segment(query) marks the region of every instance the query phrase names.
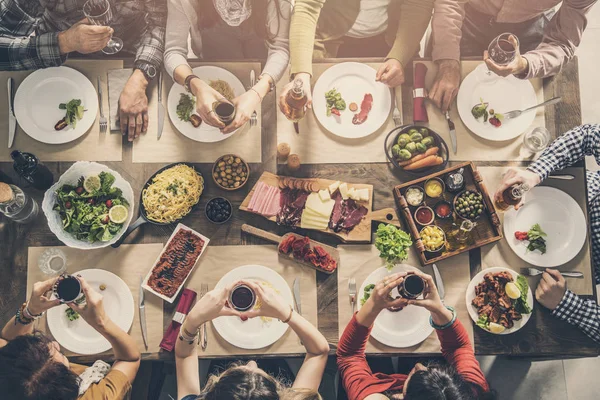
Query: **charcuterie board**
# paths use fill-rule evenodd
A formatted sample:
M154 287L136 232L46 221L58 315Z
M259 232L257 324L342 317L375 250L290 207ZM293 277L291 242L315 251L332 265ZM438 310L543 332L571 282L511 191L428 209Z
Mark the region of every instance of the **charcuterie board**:
M298 178L279 176L265 171L240 206L240 210L260 215L274 222L294 228L301 228L323 232L337 237L344 242L355 242L370 243L372 239L372 221L379 221L400 226L398 217L394 208L386 208L372 212L373 196L373 186L368 184L349 183L319 178ZM340 199L342 189L344 184L350 193L356 192L363 196L358 200L354 200L344 195L344 200ZM298 206L295 212L282 213L280 205L289 203ZM318 198L320 191L328 191L330 198L324 193L319 197L324 204L320 204ZM341 185L331 193L330 188L337 184ZM323 223L327 224L321 230L316 227ZM341 206L330 202L341 202ZM297 197L301 198L296 203ZM255 193L257 197L253 199Z

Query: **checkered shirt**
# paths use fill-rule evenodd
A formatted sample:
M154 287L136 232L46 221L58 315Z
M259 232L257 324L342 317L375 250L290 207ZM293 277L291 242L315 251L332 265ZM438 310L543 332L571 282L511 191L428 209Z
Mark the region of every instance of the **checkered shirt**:
M537 173L543 181L550 173L567 167L582 159L586 156L594 156L598 163L600 163L600 124L587 124L572 129L554 141L528 169ZM568 289L560 303L553 311L553 315L578 327L595 341L600 342L600 307L595 301L582 299ZM596 282L600 284L600 172L587 171L588 196L589 202L588 208L591 231L592 253L592 260L595 272Z
M0 70L19 70L36 69L61 65L66 59L66 55L61 55L58 42L58 33L67 29L85 17L82 10L86 0L0 0ZM121 38L125 42L124 50L135 55L135 62L145 62L159 69L162 64L167 10L166 0L109 0L114 15L110 25L114 30L114 36Z

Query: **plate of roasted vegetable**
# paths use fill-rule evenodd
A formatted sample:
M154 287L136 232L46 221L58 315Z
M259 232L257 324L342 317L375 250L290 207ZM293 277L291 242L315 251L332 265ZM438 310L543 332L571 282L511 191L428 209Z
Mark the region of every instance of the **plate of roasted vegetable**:
M168 113L171 121L177 130L185 136L193 140L200 142L216 142L224 140L230 137L240 129L224 135L218 128L209 125L202 121L196 110L197 105L195 96L187 92L183 86L176 83L174 83L169 93L167 104ZM231 102L235 97L239 96L245 92L244 86L238 78L230 72L222 68L213 66L200 66L193 68L193 73L224 97L227 101Z
M474 323L481 328L491 333L504 335L516 332L527 323L533 310L533 295L528 283L527 278L508 268L495 267L482 270L472 279L467 288L466 297L467 310Z
M384 144L387 158L394 166L405 173L410 175L421 176L444 169L448 161L448 149L444 140L435 132L429 128L415 125L406 125L395 128L388 133Z

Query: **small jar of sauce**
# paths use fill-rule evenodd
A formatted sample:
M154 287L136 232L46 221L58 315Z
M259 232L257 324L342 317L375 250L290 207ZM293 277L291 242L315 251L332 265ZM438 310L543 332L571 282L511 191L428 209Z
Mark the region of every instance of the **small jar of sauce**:
M410 299L415 299L419 297L423 293L425 286L424 280L420 276L412 274L408 274L405 278L401 284L397 288L399 293L403 298Z
M430 225L433 221L435 217L433 211L430 207L426 206L422 206L416 209L414 216L416 221L423 226Z
M230 294L229 298L229 302L232 307L236 310L241 312L250 310L255 305L256 301L256 296L253 290L248 286L244 284L240 284L233 289Z
M462 168L454 173L450 173L446 178L446 187L448 191L452 193L456 193L462 191L465 185L465 182L463 173L464 169Z
M441 197L444 191L444 184L442 180L438 178L431 178L425 182L424 186L426 195L431 198L437 198Z

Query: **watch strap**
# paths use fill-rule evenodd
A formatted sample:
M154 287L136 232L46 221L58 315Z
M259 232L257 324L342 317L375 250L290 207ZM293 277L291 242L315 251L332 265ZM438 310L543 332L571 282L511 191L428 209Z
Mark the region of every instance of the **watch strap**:
M134 66L135 68L140 70L144 75L148 81L150 81L154 79L158 74L158 69L153 65L146 62L137 62Z
M191 88L191 81L196 78L200 79L199 77L193 74L187 76L184 82L184 86L185 88L188 93L192 93Z

